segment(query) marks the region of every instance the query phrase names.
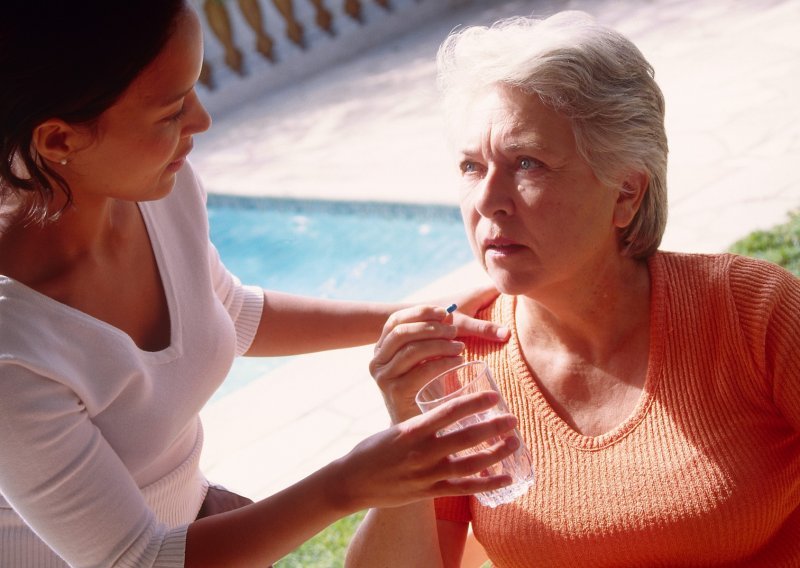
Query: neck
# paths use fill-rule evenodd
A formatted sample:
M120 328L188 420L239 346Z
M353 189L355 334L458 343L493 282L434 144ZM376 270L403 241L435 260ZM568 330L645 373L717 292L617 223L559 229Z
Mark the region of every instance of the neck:
M563 288L546 298L526 296L519 296L517 304L517 326L523 346L531 349L574 354L587 362L602 362L619 352L620 346L649 327L650 281L646 262L620 257L617 261L607 264L600 270L593 273L591 282L578 282L571 290Z
M135 204L106 198L91 201L86 200L70 205L60 213L56 219L43 224L24 221L21 213L11 220L0 236L0 271L36 288L36 282L47 282L58 275L86 262L101 262L111 254L124 237L125 227L129 225L130 214ZM55 200L50 206L52 211L59 211L63 204Z

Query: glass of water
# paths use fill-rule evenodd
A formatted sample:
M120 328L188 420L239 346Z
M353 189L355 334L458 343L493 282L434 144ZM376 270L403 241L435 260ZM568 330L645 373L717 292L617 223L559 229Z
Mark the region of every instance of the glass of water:
M488 410L461 419L440 434L490 419L498 415L509 413L505 402L500 394L485 361L472 361L453 368L435 377L420 390L416 397L417 404L424 414L452 399L466 394L487 391L496 391L500 396L499 402ZM488 468L487 473L491 475L507 474L512 477L512 484L498 489L475 495L481 504L493 508L512 501L526 492L534 482L534 474L531 455L516 428L512 431L520 443L518 449L508 457ZM459 453L463 455L482 451L499 441L500 437L487 439L484 443Z

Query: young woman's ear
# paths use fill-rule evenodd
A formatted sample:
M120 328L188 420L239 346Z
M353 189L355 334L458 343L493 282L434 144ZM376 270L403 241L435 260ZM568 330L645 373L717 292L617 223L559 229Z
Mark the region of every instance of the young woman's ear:
M649 175L643 172L631 172L623 179L614 212L614 225L619 228L627 227L633 220L640 206L649 185Z
M62 120L58 119L49 119L35 127L32 137L32 143L38 155L49 161L64 165L68 163L71 155L79 148L81 136L74 128Z

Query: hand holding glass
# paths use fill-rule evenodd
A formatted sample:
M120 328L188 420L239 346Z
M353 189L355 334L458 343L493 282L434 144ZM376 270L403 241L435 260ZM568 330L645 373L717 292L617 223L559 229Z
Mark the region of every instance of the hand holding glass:
M466 363L440 374L425 385L416 396L416 403L424 414L452 399L466 394L491 390L500 393L485 362L475 361ZM506 474L512 477L512 484L492 491L475 494L481 505L493 508L513 500L525 493L534 482L534 475L531 456L516 427L512 432L520 442L518 449L511 455L490 467L488 471L490 475ZM495 416L508 413L507 406L501 396L497 405L487 411L469 416L458 421L443 432L460 429L475 423L485 421ZM485 450L501 439L490 439L457 455L464 455Z

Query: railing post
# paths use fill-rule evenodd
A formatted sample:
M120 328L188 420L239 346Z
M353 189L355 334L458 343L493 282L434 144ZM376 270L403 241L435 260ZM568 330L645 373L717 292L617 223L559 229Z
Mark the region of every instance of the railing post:
M364 23L363 22L361 11L361 5L360 0L345 0L344 7L345 12L353 19L360 23Z
M297 18L296 13L302 8L292 0L271 0L274 7L285 24L284 34L272 31L273 21L267 19L277 17L266 4L269 0L192 0L204 16L205 32L220 43L207 46L207 54L212 59L204 58L198 82L211 91L220 88L229 76L221 65L230 68L236 75L245 76L250 70L248 64L254 56L243 49L257 51L266 59L273 63L280 58L279 46L286 46L287 40L305 50L318 36L316 30L309 36L306 26L316 26L331 36L339 35L335 17L343 16L364 24L374 5L378 5L388 12L409 3L420 5L424 0L375 0L372 6L361 0L306 0L313 9L314 22L300 20L304 18L310 21L312 9L306 5L301 6L305 11ZM251 69L255 73L264 72L259 64ZM353 33L353 28L345 26L341 33ZM433 0L432 4L443 3L453 0ZM252 30L255 38L252 45L249 34ZM338 4L337 9L331 9L331 3ZM245 45L240 34L245 34ZM238 14L230 10L240 10ZM217 50L222 47L222 54Z
M256 35L256 50L260 53L267 59L274 63L273 45L274 43L270 36L265 32L264 28L262 12L258 0L238 0L239 7L247 23L254 31Z
M325 31L330 35L335 35L332 25L332 16L331 12L327 10L323 3L323 0L309 0L316 10L315 21L318 27Z
M213 76L213 71L211 66L209 62L204 58L201 68L200 77L199 75L198 81L210 90L214 90L216 87Z
M273 4L277 7L286 22L286 35L290 40L301 48L305 48L302 25L295 19L292 0L273 0Z
M213 32L223 45L225 52L225 63L238 74L243 74L242 59L241 51L237 47L234 42L232 29L226 6L222 0L206 0L203 5L207 20Z

